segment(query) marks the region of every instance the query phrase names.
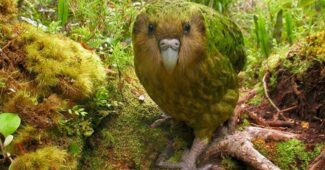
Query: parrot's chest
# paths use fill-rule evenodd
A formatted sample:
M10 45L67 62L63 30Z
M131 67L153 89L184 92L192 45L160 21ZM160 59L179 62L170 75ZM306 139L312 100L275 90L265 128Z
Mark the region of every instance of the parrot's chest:
M216 79L217 76L212 72L208 74L200 70L196 70L195 72L187 72L183 74L169 75L154 75L156 76L149 75L142 83L149 95L165 113L170 115L175 118L181 120L186 121L194 118L205 113L210 115L214 111L214 106L221 100L223 96L226 92L225 86L226 82L221 79Z
M140 81L149 95L160 108L167 114L171 116L175 119L183 121L201 134L210 134L222 123L231 117L238 98L238 87L236 74L227 60L219 60L211 57L211 60L204 62L196 67L185 70L182 72L175 72L175 74L167 74L156 68L150 67L145 67L142 65L135 65L136 71Z

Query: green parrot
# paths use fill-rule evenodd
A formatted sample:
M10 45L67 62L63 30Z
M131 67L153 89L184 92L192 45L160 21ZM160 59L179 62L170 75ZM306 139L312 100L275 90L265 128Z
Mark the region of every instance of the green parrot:
M133 33L132 37L134 52L134 65L137 76L149 95L162 110L168 115L177 120L184 121L189 127L193 128L195 139L189 152L183 158L183 162L172 165L164 162L158 163L159 166L164 167L180 168L185 170L196 169L196 160L206 147L211 139L215 130L219 127L226 121L231 118L239 96L237 74L243 67L245 62L245 54L242 34L238 26L229 19L208 7L191 2L180 0L155 0L149 2L136 18L133 27Z

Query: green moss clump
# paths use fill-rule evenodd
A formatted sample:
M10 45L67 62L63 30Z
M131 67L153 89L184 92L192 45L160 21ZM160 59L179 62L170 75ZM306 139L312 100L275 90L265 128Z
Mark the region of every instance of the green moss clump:
M23 47L26 53L26 68L30 73L35 75L35 80L37 83L37 89L41 91L46 95L54 90L68 98L81 100L89 96L95 92L97 87L105 84L105 73L104 68L98 56L94 53L83 48L80 44L73 41L60 35L52 35L46 34L35 28L27 25L23 25L24 30L17 38L16 44L24 44Z
M316 147L312 150L306 150L306 146L303 142L296 139L294 139L282 142L277 143L275 142L267 142L261 139L257 139L253 141L255 149L256 148L257 149L265 156L273 162L282 169L285 170L299 169L300 170L306 170L309 163L312 160L317 156L319 155L324 145L322 144L316 145Z
M18 10L17 9L17 1L15 0L0 0L0 22L4 22L9 20L10 19L16 14Z
M39 149L34 152L27 153L22 156L16 158L12 163L9 169L12 170L39 170L58 169L71 169L75 168L76 163L73 164L72 165L75 165L71 167L67 167L68 155L66 151L59 149L55 147L44 147L46 148ZM71 163L68 164L70 165L72 164Z
M315 34L306 38L302 43L299 43L292 47L290 52L286 58L282 58L280 62L281 62L283 66L287 69L293 74L300 75L304 73L316 62L325 62L325 31L323 31Z
M310 161L314 158L320 154L322 146L321 145L317 146L314 150L309 152L305 150L305 144L298 140L293 139L285 142L281 142L277 144L276 150L278 154L277 153L277 157L276 162L281 169L287 170L291 170L293 166L297 168L295 169L307 169L307 167Z
M306 38L306 43L303 47L302 50L306 56L309 56L309 58L315 58L320 60L325 61L325 31L323 31L315 34Z

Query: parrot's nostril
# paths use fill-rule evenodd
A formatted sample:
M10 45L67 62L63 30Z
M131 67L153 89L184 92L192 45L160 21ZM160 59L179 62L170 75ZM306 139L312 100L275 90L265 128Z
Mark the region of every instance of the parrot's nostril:
M179 50L178 49L180 46L180 41L177 39L164 39L159 42L160 49L165 50L163 49L171 48L175 50Z
M160 46L165 46L165 42L160 42Z

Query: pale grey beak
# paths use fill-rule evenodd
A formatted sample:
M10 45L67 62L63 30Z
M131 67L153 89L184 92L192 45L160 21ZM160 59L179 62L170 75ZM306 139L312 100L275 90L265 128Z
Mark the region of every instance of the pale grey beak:
M180 41L177 39L164 39L159 42L160 52L161 50L162 61L165 68L168 72L172 72L177 64L180 45Z

